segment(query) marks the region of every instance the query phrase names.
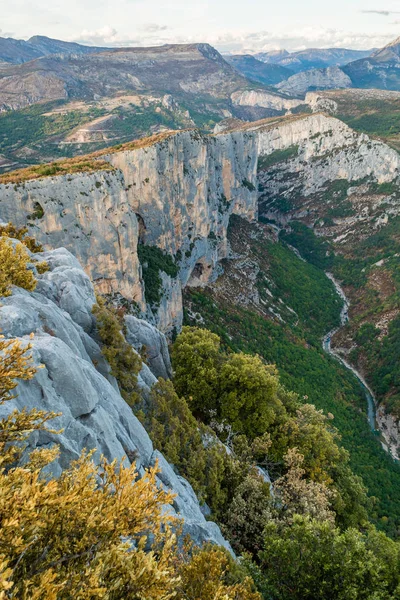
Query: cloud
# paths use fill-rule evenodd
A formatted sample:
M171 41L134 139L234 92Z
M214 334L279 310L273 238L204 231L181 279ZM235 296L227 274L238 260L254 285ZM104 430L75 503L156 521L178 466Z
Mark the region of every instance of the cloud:
M12 32L3 31L0 27L0 37L6 38L13 37L14 35L14 33Z
M377 9L377 10L372 9L370 10L361 10L360 12L364 13L365 14L376 14L384 16L389 16L393 14L400 14L400 11L385 10L381 10Z
M77 36L69 40L89 45L112 47L145 46L154 46L173 43L185 43L206 42L217 48L220 52L231 53L254 53L285 48L290 51L302 50L308 48L347 48L365 50L383 47L393 40L393 34L377 34L361 33L321 27L307 27L280 31L259 30L255 31L221 30L215 34L208 32L203 35L190 35L179 32L167 26L154 23L147 23L136 28L132 33L132 37L121 34L113 27L107 26L94 30L84 30Z
M142 30L150 33L154 33L162 31L166 31L169 27L165 25L161 25L154 23L149 23L140 28Z
M300 29L277 32L263 30L239 34L231 32L226 32L214 38L211 37L205 40L214 45L222 52L250 53L280 49L284 48L290 51L302 50L308 48L347 48L365 50L382 47L393 40L393 34L375 34L348 32L331 28L304 27Z

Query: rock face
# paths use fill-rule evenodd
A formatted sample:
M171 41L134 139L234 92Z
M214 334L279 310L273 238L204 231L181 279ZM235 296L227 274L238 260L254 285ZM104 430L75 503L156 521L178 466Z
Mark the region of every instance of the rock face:
M167 379L171 377L172 371L167 342L164 335L156 328L144 320L129 315L125 317L125 322L127 330L126 335L127 340L138 352L143 351L147 354L147 361L153 374L158 378Z
M259 107L268 109L272 109L279 112L288 111L304 103L302 100L291 98L286 98L283 96L262 90L248 90L243 92L237 91L231 96L233 104L236 106L246 106Z
M48 261L51 270L40 277L35 293L14 287L11 297L2 298L0 309L1 329L6 338L18 338L32 343L35 364L42 365L32 381L20 382L17 388L17 398L0 407L0 419L16 408L41 409L62 414L51 422L55 429L64 430L60 435L37 431L30 440L30 449L59 443L61 456L51 465L51 473L56 476L73 460L78 458L83 449L97 449L94 460L99 461L101 453L109 460L126 458L129 462L136 462L140 474L158 460L160 469L159 482L177 494L173 508L177 515L184 519L184 533L189 533L197 544L207 540L229 547L216 525L205 520L193 490L186 480L176 475L172 467L153 447L150 438L122 397L97 344L89 335L93 325L91 311L95 298L93 286L75 258L64 248L34 256ZM159 371L168 367L165 338L160 333L137 321L134 330L137 339L147 340L153 352L152 362ZM151 384L157 380L147 367L141 373L141 385ZM31 333L35 333L33 341L28 338ZM157 347L161 354L155 355Z
M160 141L132 150L107 154L103 158L110 163L110 170L38 179L19 184L0 185L0 220L21 225L29 223L31 233L47 248L67 247L85 267L97 290L103 293L119 293L129 300L134 300L145 314L146 306L137 249L138 241L158 247L175 258L179 266L179 277L175 281L163 275L163 298L159 307L154 310L154 322L165 332L181 326L182 318L181 287L190 284L192 277L204 283L213 279L218 261L227 255L226 233L231 212L253 220L257 213L256 171L257 159L257 143L252 133L240 132L206 138L195 131L174 133ZM32 218L39 210L40 218Z
M231 213L253 220L257 214L257 164L262 165L262 157L284 150L293 150L291 159L284 167L284 176L270 176L270 169L258 176L268 195L283 192L295 184L306 196L316 191L327 181L338 179L357 181L369 176L382 183L391 181L397 177L399 169L399 155L384 144L357 133L337 119L320 114L263 121L253 124L235 124L235 130L205 137L194 131L172 133L159 140L137 148L105 154L102 158L110 163L110 170L42 178L21 183L0 185L0 220L21 226L28 223L30 232L47 249L63 246L72 252L84 266L98 291L102 293L117 293L137 303L144 317L166 333L182 325L182 288L188 285L203 285L214 280L218 276L221 260L227 256L227 230ZM161 272L161 300L158 306L146 307L145 292L137 250L139 243L157 247L173 257L180 272L175 279Z
M327 182L342 179L350 181L359 181L369 176L379 183L392 182L399 175L400 159L398 153L383 143L370 139L366 134L358 134L340 120L320 114L306 117L287 119L274 123L247 126L247 128L258 132L259 148L259 178L267 195L284 194L287 189L298 189L301 195L307 196L321 189ZM267 168L263 168L262 157L271 155L276 151L276 167L273 160ZM292 150L292 156L280 166L279 163L282 159L278 153L284 150Z
M276 88L282 92L294 95L304 95L307 91L315 89L318 90L347 88L352 87L352 79L340 68L335 66L324 69L314 69L296 74L290 77L285 81L278 84Z

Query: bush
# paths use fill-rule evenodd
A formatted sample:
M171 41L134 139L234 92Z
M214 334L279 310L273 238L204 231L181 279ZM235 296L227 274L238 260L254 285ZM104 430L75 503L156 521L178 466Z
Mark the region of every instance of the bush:
M138 254L139 260L142 266L143 277L145 285L145 293L146 301L150 306L155 307L159 305L161 300L162 283L160 271L164 272L168 275L173 278L177 277L179 270L171 256L165 253L156 246L149 246L142 244L138 244Z
M290 525L280 522L270 522L265 529L264 550L259 554L260 568L251 569L265 598L303 600L326 600L334 598L338 600L362 600L398 598L400 580L399 573L400 560L399 545L373 529L364 534L352 529L342 532L329 523L296 516Z
M36 280L34 276L33 271L29 269L29 264L31 263L31 259L23 244L19 243L14 246L10 240L4 236L0 236L0 262L1 266L0 273L0 296L11 296L11 286L14 285L30 291L34 290L36 286Z
M207 600L211 597L227 600L261 600L251 581L222 549L206 547L184 555L177 550L173 529L177 521L168 515L164 505L172 503L173 496L162 488L156 480L157 467L150 469L139 480L134 464L128 467L104 459L98 468L85 453L64 471L58 480L49 479L46 469L58 452L57 448L37 449L26 456L22 466L17 465L29 436L33 431L46 430L48 421L58 415L35 410L28 412L15 410L0 422L0 598L29 598L33 600L68 600L72 598L122 600L129 598L145 598L149 600ZM32 366L29 345L25 347L18 341L0 339L0 405L10 401L18 379L30 380L37 370Z
M119 320L116 310L111 307L107 307L104 299L97 297L97 303L93 308L93 313L97 320L98 333L102 344L102 351L111 368L111 373L117 380L119 384L122 397L132 407L138 402L137 376L141 368L142 362L138 355L126 340L123 333L124 329L124 324Z
M11 223L6 224L8 225L0 225L0 236L3 236L19 240L33 253L42 252L43 248L41 244L38 244L34 238L27 235L28 233L28 228L24 227L20 228L16 227Z

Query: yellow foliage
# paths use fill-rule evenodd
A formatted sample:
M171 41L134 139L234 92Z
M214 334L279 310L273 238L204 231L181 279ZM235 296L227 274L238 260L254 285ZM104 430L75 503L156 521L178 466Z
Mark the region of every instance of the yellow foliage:
M23 243L17 243L14 247L10 239L2 235L0 237L0 296L7 296L11 295L11 286L13 285L21 287L29 291L33 291L37 283L33 272L29 268L29 264L33 262L26 249ZM40 263L34 263L40 273L42 273L47 270L47 264L44 262Z
M194 550L188 561L183 561L179 569L180 581L178 585L176 600L261 600L259 593L253 590L253 581L248 577L240 577L239 583L228 581L234 578L235 567L231 558L222 548L214 546L208 546Z
M11 238L16 239L22 242L30 251L34 253L43 251L43 247L39 244L38 244L34 238L28 235L28 227L23 227L19 228L10 223L6 225L0 225L0 235Z
M44 471L57 455L58 448L34 450L25 464L16 463L22 452L21 444L33 430L45 429L46 421L55 416L36 411L16 411L0 422L0 600L12 598L20 600L171 600L259 600L259 596L253 593L248 579L233 583L227 579L232 566L228 557L219 548L194 551L193 558L183 559L177 552L175 536L171 527L177 522L165 512L165 505L172 502L173 496L156 483L157 466L150 469L139 479L134 465L110 463L103 459L99 467L94 464L91 453L84 454L55 480L44 476ZM30 362L29 345L24 347L19 341L6 341L0 337L0 404L12 400L17 378L28 380L36 373Z

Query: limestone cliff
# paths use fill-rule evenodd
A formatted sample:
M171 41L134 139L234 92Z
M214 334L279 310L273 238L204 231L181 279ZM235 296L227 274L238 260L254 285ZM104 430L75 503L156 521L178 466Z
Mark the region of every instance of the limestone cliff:
M167 333L182 324L182 288L188 285L203 285L217 278L221 260L227 256L227 229L232 212L253 221L257 215L257 189L260 182L266 197L297 187L305 197L320 189L326 182L341 179L357 181L369 176L381 183L397 178L400 164L399 155L384 144L355 132L338 119L317 113L312 115L273 119L242 125L214 136L204 136L195 131L173 132L155 140L110 152L100 157L110 164L110 169L59 176L49 176L17 183L0 184L0 220L21 225L28 223L31 234L48 249L64 246L78 258L100 293L118 294L137 303L143 315ZM177 278L161 272L161 298L157 306L146 306L145 291L137 250L139 243L158 247L173 258L178 268ZM263 168L263 160L282 151L290 152L290 161L286 161L283 169Z
M110 171L105 170L29 180L21 183L0 185L0 220L21 225L28 223L32 234L47 248L66 247L78 257L100 293L120 293L126 298L137 302L142 311L146 312L145 293L137 251L138 242L156 246L174 257L179 267L179 276L176 281L163 277L163 293L161 305L153 310L155 322L166 332L180 326L182 319L181 288L192 281L205 283L215 277L215 268L219 260L227 255L226 232L231 212L253 220L257 213L256 170L258 149L252 133L241 132L207 138L192 130L172 134L159 141L129 150L110 153L102 157L110 163Z
M0 406L0 419L16 408L38 409L61 414L52 421L52 427L63 430L59 435L44 431L35 432L30 438L28 450L59 444L60 457L51 464L51 473L56 476L81 454L82 450L97 449L93 459L98 462L102 453L109 461L117 459L136 463L140 475L157 461L160 468L158 479L160 484L172 490L176 497L171 511L184 520L183 535L189 534L196 543L208 541L229 547L216 524L205 520L193 489L187 481L178 475L166 460L153 446L148 434L121 396L116 383L98 345L91 336L94 329L92 307L95 302L94 288L76 259L63 248L34 256L46 260L50 268L49 272L38 276L39 281L35 293L14 287L11 296L1 299L0 318L2 333L6 338L22 340L32 344L34 363L42 366L32 380L20 382L16 390L17 398ZM144 344L149 351L149 366L143 365L138 382L143 394L156 380L155 375L167 375L170 368L168 352L164 336L148 323L137 319L128 323L128 339L133 345Z

